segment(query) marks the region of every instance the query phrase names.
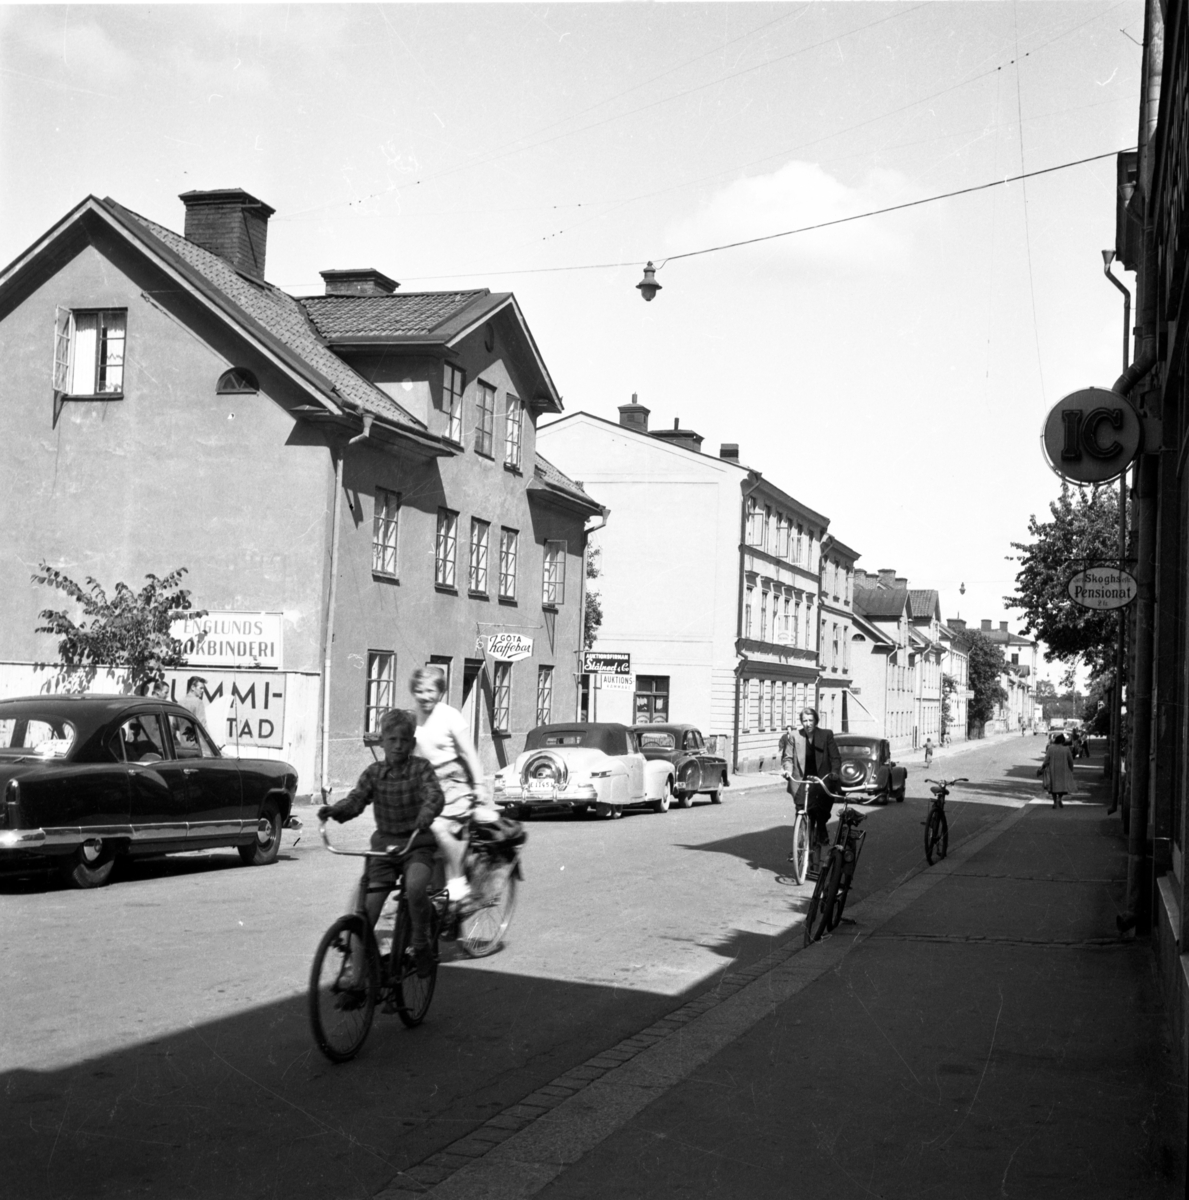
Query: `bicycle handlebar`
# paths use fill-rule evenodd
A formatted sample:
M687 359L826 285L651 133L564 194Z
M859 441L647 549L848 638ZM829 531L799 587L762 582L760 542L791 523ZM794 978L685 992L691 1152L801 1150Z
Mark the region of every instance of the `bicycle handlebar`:
M821 777L815 776L806 776L796 781L789 777L790 781L799 785L813 783L820 785L825 794L835 801L848 802L850 793L864 790L864 785L860 784L850 789L843 788L841 792L832 792Z
M950 780L943 779L937 780L926 777L925 782L935 783L945 787L949 787L959 783L969 782L968 777L961 777Z
M319 834L324 845L330 852L337 855L379 858L404 858L411 852L413 842L420 831L414 830L404 848L394 855L395 846L383 851L368 850L364 851L349 851L337 848L331 844L327 831L328 821L319 821Z

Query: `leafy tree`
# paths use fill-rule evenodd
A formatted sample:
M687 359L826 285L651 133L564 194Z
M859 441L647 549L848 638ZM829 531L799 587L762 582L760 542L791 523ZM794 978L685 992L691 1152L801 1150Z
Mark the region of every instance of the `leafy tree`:
M1067 594L1068 579L1087 564L1117 561L1118 527L1118 494L1112 489L1073 490L1064 485L1058 499L1050 503L1051 520L1042 523L1033 515L1029 522L1030 542L1011 544L1020 554L1010 557L1021 564L1014 594L1004 598L1007 606L1023 613L1023 633L1035 635L1046 644L1045 659L1073 663L1081 658L1094 678L1111 669L1118 624L1115 612L1099 612L1078 606Z
M972 694L968 703L968 722L980 730L994 714L996 707L1006 701L1008 695L998 680L1005 667L1005 660L1001 648L980 631L971 631L967 633L968 643L968 682Z
M940 734L943 744L952 722L952 707L951 696L957 691L957 683L953 676L943 673L942 678L942 687L940 725Z
M588 587L586 592L583 630L584 634L584 649L588 650L593 648L603 619L603 613L600 594ZM586 552L585 571L587 580L597 579L602 572L599 563L600 549L588 543Z
M112 666L129 668L131 682L143 691L165 682L164 669L186 665L185 643L171 634L171 623L184 617L204 617L207 611L193 609L189 591L179 585L186 568L178 568L162 578L148 573L146 586L137 592L121 581L116 584L111 597L94 578L87 576L85 587L43 561L31 581L59 590L82 607L82 619L77 622L61 610L45 609L38 614L43 623L35 630L59 637L58 650L65 668L72 669Z

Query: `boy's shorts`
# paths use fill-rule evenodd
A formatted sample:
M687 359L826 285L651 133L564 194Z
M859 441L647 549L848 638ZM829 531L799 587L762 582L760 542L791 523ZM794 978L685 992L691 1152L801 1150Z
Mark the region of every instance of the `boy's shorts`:
M395 886L397 879L407 864L419 862L433 869L436 842L430 833L420 833L407 857L398 860L390 856L382 858L368 858L366 871L370 891L380 890L381 886L389 891ZM371 846L372 850L383 850L395 845L401 850L408 840L407 836L394 838L391 834L372 833Z

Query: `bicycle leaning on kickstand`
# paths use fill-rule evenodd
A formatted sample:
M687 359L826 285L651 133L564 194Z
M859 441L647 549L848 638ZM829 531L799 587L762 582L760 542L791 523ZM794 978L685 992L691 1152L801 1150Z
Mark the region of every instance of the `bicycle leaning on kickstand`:
M841 921L857 863L867 832L859 828L866 816L851 808L847 791L839 793L831 792L820 778L808 776L806 783L818 783L831 799L843 803L834 840L825 852L805 920L804 937L807 946L833 931Z
M945 812L945 801L952 786L958 783L969 782L965 776L951 780L934 780L926 778L925 782L933 785L930 790L933 796L929 812L925 821L925 834L924 838L926 859L930 865L946 857L948 849L948 822Z

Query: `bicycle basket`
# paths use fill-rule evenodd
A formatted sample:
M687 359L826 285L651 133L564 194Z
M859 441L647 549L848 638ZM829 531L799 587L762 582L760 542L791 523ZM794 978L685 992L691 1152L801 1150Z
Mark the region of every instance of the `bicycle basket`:
M477 847L481 847L492 854L511 857L519 847L527 841L527 834L521 822L502 815L496 822L475 822L472 827L471 837Z

